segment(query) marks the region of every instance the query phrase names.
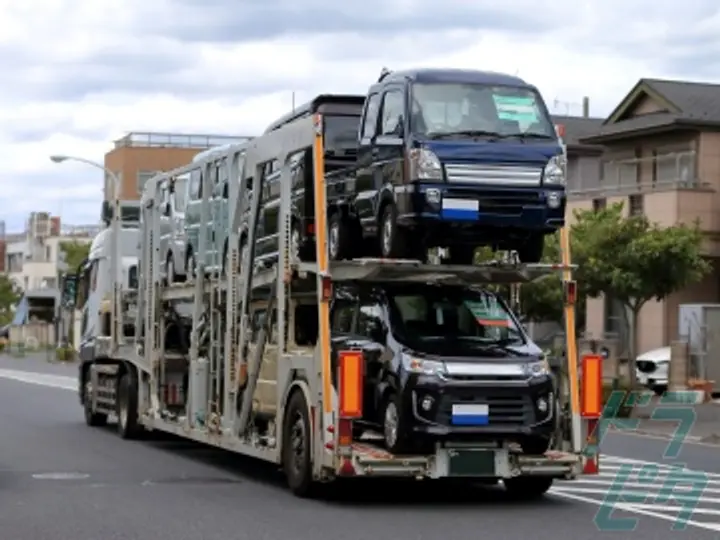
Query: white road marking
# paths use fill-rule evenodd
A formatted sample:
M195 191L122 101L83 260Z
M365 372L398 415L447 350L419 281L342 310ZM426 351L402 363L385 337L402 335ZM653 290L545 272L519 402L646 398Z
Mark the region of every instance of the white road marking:
M687 526L720 532L720 474L686 468L682 464L662 463L615 456L600 455L600 474L583 476L573 481L558 481L550 491L552 495L576 501L659 519L675 523L680 512L692 510L691 518L684 522ZM643 469L648 477L642 478ZM620 473L626 478L617 478ZM701 491L699 495L692 492Z
M16 370L0 369L0 378L8 379L26 383L66 390L72 390L77 391L78 387L78 382L76 377L56 375Z

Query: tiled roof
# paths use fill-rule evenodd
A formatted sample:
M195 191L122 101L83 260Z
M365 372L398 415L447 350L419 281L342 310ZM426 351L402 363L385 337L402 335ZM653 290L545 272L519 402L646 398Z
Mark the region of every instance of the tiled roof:
M601 128L604 121L604 118L586 117L556 115L552 115L553 123L564 125L565 131L565 141L568 146L579 145L582 138L595 134Z
M582 138L583 142L592 143L608 136L618 135L661 128L704 125L715 127L720 127L720 84L654 79L641 79L617 108L624 106L628 99L636 99L638 95L647 92L657 94L671 105L670 110L646 114L621 120L614 122L610 122L609 117L595 134L589 134Z

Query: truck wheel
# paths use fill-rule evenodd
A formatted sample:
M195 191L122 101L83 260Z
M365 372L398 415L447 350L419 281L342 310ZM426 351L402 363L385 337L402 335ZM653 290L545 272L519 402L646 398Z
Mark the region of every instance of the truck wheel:
M118 385L117 400L117 410L118 422L117 427L119 435L124 439L131 439L138 438L142 432L142 427L138 421L138 392L137 385L134 378L128 372L122 375Z
M337 261L349 258L351 254L349 249L350 243L349 239L350 233L348 226L344 221L340 212L336 211L330 217L328 227L328 255L330 260Z
M378 236L380 245L380 255L384 258L403 258L406 253L407 247L404 236L397 225L397 211L394 204L391 203L386 205L380 219Z
M85 420L87 425L93 427L101 427L107 424L108 415L104 413L92 412L92 387L89 381L85 383L83 404Z
M308 497L312 492L315 486L313 481L311 456L312 452L312 444L311 428L306 401L301 391L295 391L290 399L284 416L282 455L282 464L289 488L296 495L302 497Z
M529 237L524 244L523 244L516 250L521 263L537 263L541 261L544 250L544 235L540 234L534 234Z
M540 476L520 476L503 480L506 490L512 498L520 500L533 500L543 497L552 486L553 482L553 478Z

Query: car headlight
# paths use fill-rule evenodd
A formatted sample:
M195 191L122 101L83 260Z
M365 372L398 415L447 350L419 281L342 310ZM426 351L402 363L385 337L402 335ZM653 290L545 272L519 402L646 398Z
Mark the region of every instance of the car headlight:
M559 155L551 158L545 166L543 174L544 182L547 184L551 184L564 185L566 182L564 167L564 160L563 156Z
M412 149L409 154L410 170L411 180L443 180L443 175L442 166L440 161L436 154L429 150L421 148L419 149Z
M412 373L429 375L433 375L441 377L446 374L444 363L439 361L427 360L416 358L403 353L402 357L402 361L404 369Z
M543 377L551 374L550 370L549 365L546 359L543 359L542 361L525 364L525 370L527 375L531 377Z

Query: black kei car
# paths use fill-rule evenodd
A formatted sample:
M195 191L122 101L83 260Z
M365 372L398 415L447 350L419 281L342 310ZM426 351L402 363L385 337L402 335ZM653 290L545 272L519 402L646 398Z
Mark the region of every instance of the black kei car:
M339 287L335 292L331 315L333 350L362 349L366 363L363 420L359 427L382 430L386 447L394 453L424 452L440 441L487 442L501 440L519 443L526 454L542 455L548 448L555 425L555 384L542 352L528 337L514 315L500 297L489 291L461 286L418 283L378 283Z

